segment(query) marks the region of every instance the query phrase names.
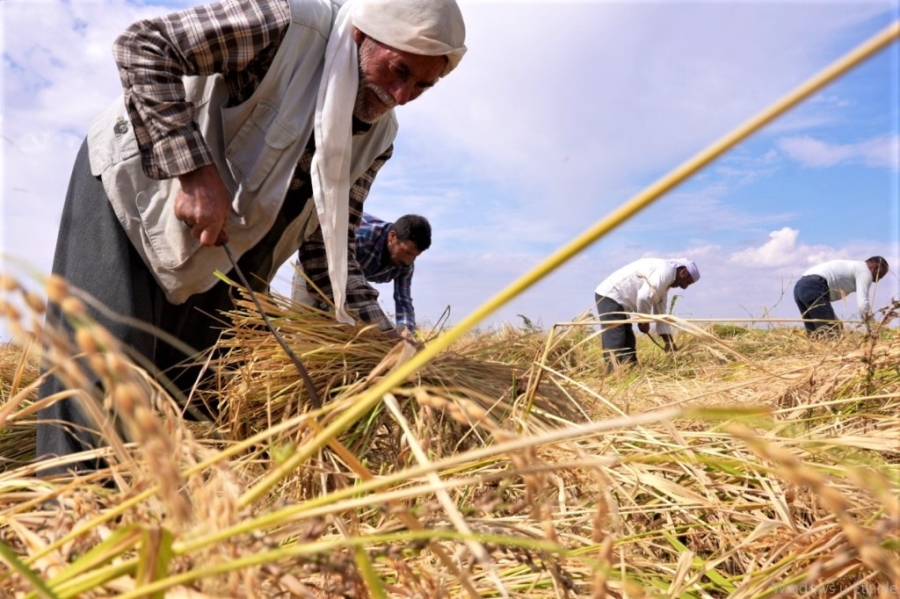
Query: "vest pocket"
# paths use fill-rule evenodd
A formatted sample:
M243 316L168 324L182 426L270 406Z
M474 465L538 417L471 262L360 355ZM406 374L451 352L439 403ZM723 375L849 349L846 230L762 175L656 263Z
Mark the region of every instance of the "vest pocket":
M249 118L242 124L233 138L228 144L226 150L226 158L238 184L238 192L235 199L234 208L238 214L243 215L249 206L243 205L252 201L253 194L247 194L251 198L246 202L242 201L242 190L253 192L257 191L280 159L284 154L284 150L298 139L300 133L278 119L277 105L263 100L254 108Z
M162 181L159 189L151 188L147 191L141 190L136 193L135 200L141 219L144 233L157 262L165 268L172 270L179 268L201 247L200 241L191 235L191 229L177 219L170 197L174 199L175 191L178 184L177 179Z
M91 124L87 137L92 175L98 176L111 166L129 159L138 154L139 150L132 126L130 121L122 97L111 105Z

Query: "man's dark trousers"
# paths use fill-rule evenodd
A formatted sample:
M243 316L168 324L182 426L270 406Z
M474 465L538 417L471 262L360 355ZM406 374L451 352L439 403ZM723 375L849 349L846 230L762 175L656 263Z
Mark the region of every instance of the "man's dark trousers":
M800 278L794 288L794 299L804 320L804 325L808 335L836 335L839 329L838 320L831 304L829 288L826 279L818 275L807 275Z
M595 301L600 321L604 323L601 330L601 338L608 372L612 372L615 364L621 363L637 364L636 339L632 324L605 324L627 320L629 315L621 304L610 298L595 294Z
M94 298L109 310L104 312L88 306L91 316L121 342L126 352L154 375L175 396L188 396L202 369L193 357L167 343L151 330L159 329L200 353L212 348L228 323L222 312L234 309L231 286L222 280L208 291L193 295L181 305L171 304L123 230L100 179L90 173L88 146L84 142L76 159L63 212L52 272L64 277L71 286L92 291ZM96 425L72 397L59 400L40 410L38 416L36 451L37 459L63 456L106 445L95 433ZM289 222L299 214L308 198L289 196L269 231L261 241L237 261L256 291L266 290L265 275L270 271L272 250ZM51 376L43 381L38 395L41 399L70 392L63 381ZM74 470L95 469L104 465L102 461L93 460L65 467L42 468L41 474L48 475ZM72 332L72 328L62 316L58 306L50 305L47 317L48 326ZM238 280L233 270L227 274L231 280ZM134 320L146 326L132 326ZM98 379L94 373L88 373L93 380ZM311 190L311 183L301 188Z

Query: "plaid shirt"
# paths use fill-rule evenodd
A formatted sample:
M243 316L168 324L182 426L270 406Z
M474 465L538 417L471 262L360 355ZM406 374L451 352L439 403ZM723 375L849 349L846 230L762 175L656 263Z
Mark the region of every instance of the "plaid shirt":
M363 214L363 204L375 175L385 161L391 157L392 148L389 148L351 188L349 206L348 253L348 273L346 293L348 308L356 312L357 316L365 322L377 324L380 330L386 331L392 329L394 325L381 309L377 301L378 292L368 284L357 259L356 231L360 226ZM321 230L317 228L315 232L301 244L298 255L303 270L315 287L312 293L332 300L333 296L328 270L325 248Z
M119 70L125 101L141 153L143 169L153 179L166 179L190 172L213 161L209 148L194 123L194 109L184 98L183 77L222 74L229 93L229 105L237 105L249 98L262 80L271 64L290 23L290 8L286 0L227 0L217 3L196 7L153 19L135 22L114 41L113 54Z
M414 269L414 263L407 266L384 265L390 260L387 251L387 236L393 223L385 222L369 214L363 214L361 224L356 233L356 256L366 281L377 283L394 282L394 296L397 327L403 326L412 332L416 327L414 310L411 295L411 286Z
M119 69L126 104L140 151L144 173L155 179L173 178L214 162L209 148L194 123L195 108L184 99L183 77L222 74L229 93L229 105L238 105L250 97L263 79L290 24L291 15L288 0L226 0L133 23L114 43L113 54ZM363 204L378 170L393 154L390 146L350 188L350 224L348 232L348 270L347 305L365 321L391 325L377 304L377 293L366 285L355 259L355 230L359 225ZM294 172L286 201L307 201L312 195L309 171L315 147L312 138ZM302 263L314 265L326 255L320 229L300 249L311 254ZM354 134L364 131L355 127Z

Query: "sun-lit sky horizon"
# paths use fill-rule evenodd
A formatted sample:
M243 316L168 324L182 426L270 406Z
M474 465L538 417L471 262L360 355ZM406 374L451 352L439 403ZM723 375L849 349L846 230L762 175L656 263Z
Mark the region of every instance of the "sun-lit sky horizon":
M420 99L396 110L401 127L393 157L376 179L365 210L389 221L411 211L428 217L434 228L433 246L418 259L412 291L420 323L434 323L449 304L454 324L560 247L666 173L900 17L899 1L674 1L462 2L469 51L457 70ZM620 266L643 257L689 257L699 264L702 280L679 295L675 315L697 319L798 318L791 291L794 283L809 266L828 259L885 256L893 270L878 286L872 307L881 308L900 295L900 204L898 188L900 165L900 50L896 43L743 143L592 246L493 315L484 325L520 321L519 313L544 326L570 320L592 308L594 287ZM111 53L111 41L129 22L201 2L98 0L4 0L0 5L2 64L2 165L0 251L48 272L72 162L93 117L121 92ZM856 318L856 297L834 305L841 318ZM291 273L285 266L274 282L275 290L289 294ZM392 288L380 285L385 311L393 312Z

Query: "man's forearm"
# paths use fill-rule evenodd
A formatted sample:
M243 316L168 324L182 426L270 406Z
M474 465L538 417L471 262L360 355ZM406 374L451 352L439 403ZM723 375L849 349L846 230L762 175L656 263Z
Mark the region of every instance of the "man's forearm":
M394 288L395 310L398 327L404 327L412 333L416 327L415 314L411 294L411 285L413 269L410 267L407 272L402 273L394 282Z
M403 312L400 308L396 308L396 320L397 318L396 327L405 327L408 331L413 332L416 330L415 316L408 313Z
M368 299L355 301L351 300L351 295L348 289L348 295L347 306L349 310L356 313L360 319L369 324L376 324L381 331L388 331L394 329L394 325L391 320L387 317L381 308L377 300Z

